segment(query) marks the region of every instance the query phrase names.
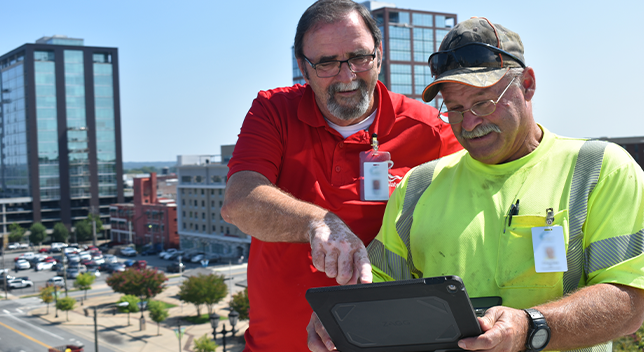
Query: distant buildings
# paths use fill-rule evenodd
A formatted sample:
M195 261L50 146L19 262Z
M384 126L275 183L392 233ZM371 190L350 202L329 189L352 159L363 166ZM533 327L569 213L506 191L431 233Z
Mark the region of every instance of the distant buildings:
M457 23L457 15L455 14L396 8L395 4L373 1L367 1L362 3L370 10L378 25L383 36L383 56L382 67L379 79L391 91L402 94L414 99L422 100L422 93L425 87L433 81L428 64L428 57L439 48L443 38ZM293 50L292 49L293 83L305 84L304 79L299 71ZM438 109L442 101L440 94L430 104Z
M104 222L108 221L110 204L123 201L120 117L118 52L116 48L83 46L83 39L55 36L41 38L34 44L26 44L0 56L0 136L1 140L0 179L0 202L3 206L1 231L6 234L8 224L14 222L26 227L37 221L51 229L55 223L62 222L69 228L75 221L85 218L89 212L99 213Z
M220 155L186 155L178 156L177 165L178 186L177 190L178 222L178 230L182 250L198 250L210 255L227 258L247 257L251 240L250 236L242 232L235 226L224 221L221 212L226 189L226 176L228 172L227 163L232 155L234 145L222 146Z
M160 248L179 248L179 236L177 230L177 206L174 199L158 197L158 181L156 173L152 173L149 177L135 178L133 187L134 193L133 203L110 205L110 212L111 240L123 243L133 243L139 245L153 244Z

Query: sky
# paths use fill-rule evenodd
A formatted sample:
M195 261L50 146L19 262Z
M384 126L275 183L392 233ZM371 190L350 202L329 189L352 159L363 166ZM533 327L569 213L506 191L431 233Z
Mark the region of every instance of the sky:
M298 19L312 1L282 0L278 1L128 0L94 1L90 0L24 1L0 0L3 30L0 36L0 55L42 37L56 34L85 39L85 46L117 47L119 51L123 161L174 161L178 155L220 155L220 145L234 144L245 116L259 91L292 84L291 48ZM459 22L474 16L483 16L519 34L525 47L526 64L535 69L537 86L533 109L536 120L554 133L572 137L627 137L644 135L644 110L642 106L644 74L638 59L644 59L644 46L640 37L644 1L561 1L545 0L525 2L398 0L389 2L400 8L455 13Z

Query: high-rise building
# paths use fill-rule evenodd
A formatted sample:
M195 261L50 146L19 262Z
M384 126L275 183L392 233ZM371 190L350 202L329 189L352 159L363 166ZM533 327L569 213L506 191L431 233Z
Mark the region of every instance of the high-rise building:
M433 81L428 64L428 57L438 49L444 37L457 23L457 15L455 14L396 8L395 4L371 1L361 3L370 10L382 34L383 60L379 80L386 85L389 90L422 101L422 94L425 87ZM293 50L292 51L293 73L293 83L305 84L304 79L299 71ZM442 101L440 94L430 104L438 109Z
M110 204L123 202L118 63L118 48L84 46L84 40L63 36L53 36L40 38L35 44L26 44L0 56L0 152L0 197L4 206L3 226L16 221L24 227L39 221L49 228L59 221L69 227L76 221L87 217L88 213L100 214L103 221L108 222Z

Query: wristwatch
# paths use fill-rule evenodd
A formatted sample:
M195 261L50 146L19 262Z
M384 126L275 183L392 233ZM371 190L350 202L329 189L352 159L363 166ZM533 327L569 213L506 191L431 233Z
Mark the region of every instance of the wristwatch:
M551 332L546 322L545 318L538 310L530 308L531 309L524 309L528 317L529 325L525 347L527 352L535 352L543 350L549 342L551 337Z

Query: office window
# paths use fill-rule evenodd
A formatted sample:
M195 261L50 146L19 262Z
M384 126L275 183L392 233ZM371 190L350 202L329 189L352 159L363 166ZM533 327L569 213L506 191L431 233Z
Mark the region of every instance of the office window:
M433 16L429 14L413 13L412 16L412 22L414 26L421 26L432 27L433 25Z

